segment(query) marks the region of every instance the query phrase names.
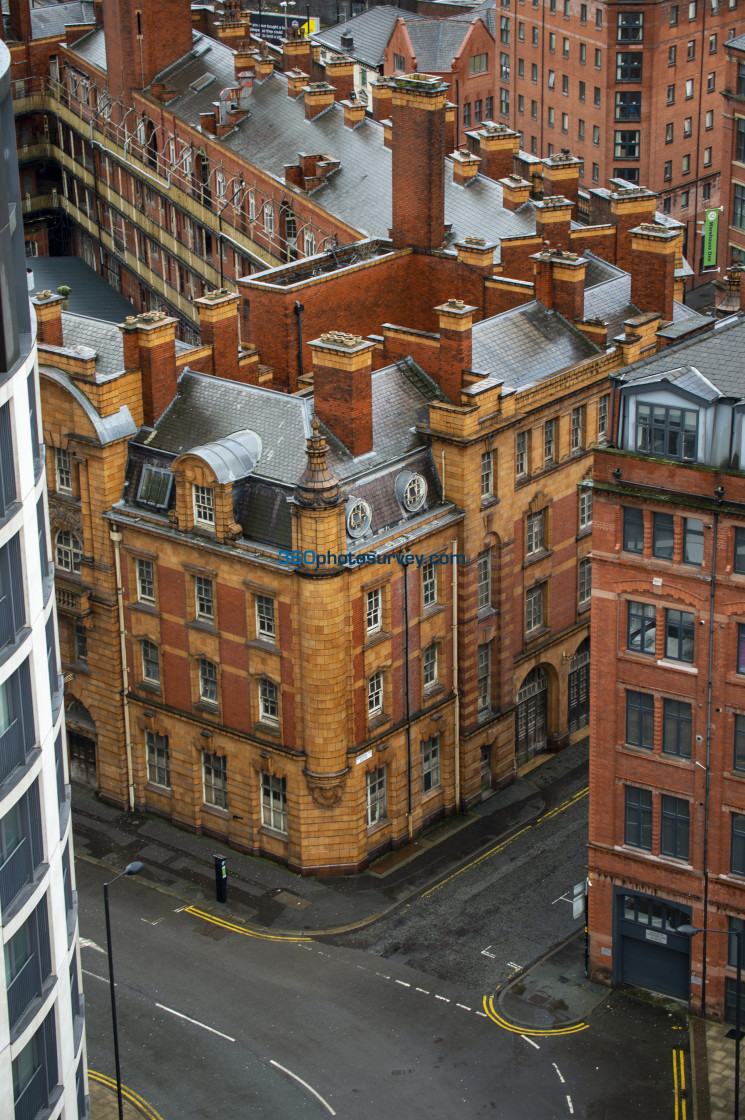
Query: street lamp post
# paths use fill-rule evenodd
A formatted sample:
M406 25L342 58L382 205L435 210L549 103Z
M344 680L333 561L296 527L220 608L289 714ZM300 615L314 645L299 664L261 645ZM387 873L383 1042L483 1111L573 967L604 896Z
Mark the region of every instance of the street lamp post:
M280 5L284 10L285 38L287 40L287 31L288 27L287 23L288 15L287 10L288 6L295 6L295 0L280 0Z
M119 1120L123 1120L123 1106L119 1050L114 973L112 951L110 918L108 890L120 877L138 875L143 869L143 863L138 860L127 865L123 872L103 885L107 947L114 1048L118 1111Z
M741 988L742 966L742 938L745 928L731 931L727 930L705 929L691 925L682 925L677 928L678 933L691 938L700 933L712 933L729 936L733 934L736 938L737 949L736 954L735 1044L735 1083L734 1120L739 1120L740 1092L740 1044L741 1022ZM704 960L704 970L707 965ZM705 1013L705 1008L701 1010Z

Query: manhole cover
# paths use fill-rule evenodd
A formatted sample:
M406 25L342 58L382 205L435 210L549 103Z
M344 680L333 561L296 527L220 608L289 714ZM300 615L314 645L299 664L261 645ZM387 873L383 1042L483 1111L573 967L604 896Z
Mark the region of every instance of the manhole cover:
M310 905L309 901L301 898L287 891L281 890L274 896L274 900L286 906L291 907L301 912Z

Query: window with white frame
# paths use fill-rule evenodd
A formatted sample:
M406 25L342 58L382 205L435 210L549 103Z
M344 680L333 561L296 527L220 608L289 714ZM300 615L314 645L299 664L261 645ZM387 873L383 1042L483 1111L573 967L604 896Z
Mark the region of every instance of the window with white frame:
M527 459L527 432L520 432L516 438L516 475L518 478L526 475L528 470Z
M170 775L169 741L167 736L150 731L146 731L146 742L148 777L148 783L171 788Z
M436 569L434 563L430 561L426 561L422 566L422 604L424 608L434 605L437 601L437 584Z
M62 530L57 533L56 540L56 564L59 569L72 573L79 574L81 570L82 548L79 540L75 535L66 530Z
M273 206L265 202L263 210L263 221L265 233L269 237L273 236L275 228L275 214Z
M367 822L369 827L386 818L387 813L386 798L386 772L385 767L380 767L368 773L366 777L367 791Z
M489 643L485 643L478 646L477 657L477 692L479 713L491 709L491 647Z
M272 681L266 678L259 679L259 716L262 723L278 726L279 720L279 697L277 685Z
M226 180L225 173L221 170L216 170L215 183L215 192L219 200L220 199L224 199L226 195Z
M199 485L193 485L193 497L194 519L196 524L214 527L215 514L214 513L214 496L212 488Z
M482 453L481 460L481 494L482 500L487 499L493 496L493 453L489 451Z
M487 550L479 555L477 562L477 609L481 610L491 606L491 553Z
M217 704L218 696L217 667L213 662L201 656L198 661L199 689L200 700L207 703L213 704Z
M382 670L377 670L368 680L368 716L372 717L383 712L383 675Z
M583 449L583 423L582 406L573 409L571 420L571 450L573 453Z
M608 435L609 409L609 396L607 393L598 400L598 442L605 442Z
M585 558L579 561L578 572L578 601L580 606L585 606L590 602L591 596L591 562L589 558Z
M366 630L367 634L372 634L380 631L382 626L382 597L380 588L375 588L366 592Z
M280 778L263 771L261 775L261 813L262 825L273 830L287 834L287 817L286 777Z
M141 642L141 652L142 672L143 680L152 684L160 685L160 679L159 656L158 648L154 643L146 639Z
M138 558L136 562L137 586L137 595L138 601L153 604L155 603L154 580L154 566L152 561L146 559Z
M432 687L437 684L438 674L438 649L436 643L433 643L423 651L423 681L425 690Z
M541 584L529 589L526 593L526 633L530 634L544 625L544 586Z
M579 491L579 529L582 530L591 527L593 514L593 497L592 490L587 487L581 487Z
M422 792L426 793L438 787L440 783L440 759L439 736L435 735L431 738L421 742L422 788Z
M271 597L258 594L255 597L256 623L256 633L258 638L274 643L275 639L275 620L274 601Z
M304 253L305 257L314 255L316 251L315 240L315 235L313 231L309 229L304 229L303 239Z
M554 463L556 458L556 445L555 432L556 426L555 419L546 420L544 427L544 465L548 466Z
M248 214L250 222L256 220L256 200L254 191L248 191Z
M197 620L209 622L214 622L214 610L213 581L209 578L200 576L196 576L194 581L195 585L195 611Z
M227 810L227 761L225 756L219 756L211 752L203 751L203 782L205 803Z
M55 448L55 465L56 491L64 493L72 493L72 473L71 456L69 451L61 448Z
M545 510L527 514L526 525L526 555L530 556L545 549Z

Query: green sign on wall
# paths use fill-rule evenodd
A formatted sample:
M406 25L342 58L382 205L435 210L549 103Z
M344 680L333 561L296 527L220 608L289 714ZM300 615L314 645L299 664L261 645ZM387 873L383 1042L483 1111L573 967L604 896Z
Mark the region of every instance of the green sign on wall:
M707 209L705 212L705 219L703 225L703 269L716 267L717 257L717 247L719 212L718 209Z

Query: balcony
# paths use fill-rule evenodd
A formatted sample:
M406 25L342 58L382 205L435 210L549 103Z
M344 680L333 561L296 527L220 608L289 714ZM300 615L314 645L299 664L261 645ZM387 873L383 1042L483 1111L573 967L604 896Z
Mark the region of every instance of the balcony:
M4 914L26 884L32 881L33 873L31 847L27 838L23 837L18 845L10 854L0 868L0 911Z
M0 785L4 782L18 766L22 766L26 760L26 753L23 740L23 731L20 719L16 718L0 737Z
M42 981L39 956L35 951L24 964L7 987L7 993L9 1020L9 1025L12 1031L30 1004L42 994Z

